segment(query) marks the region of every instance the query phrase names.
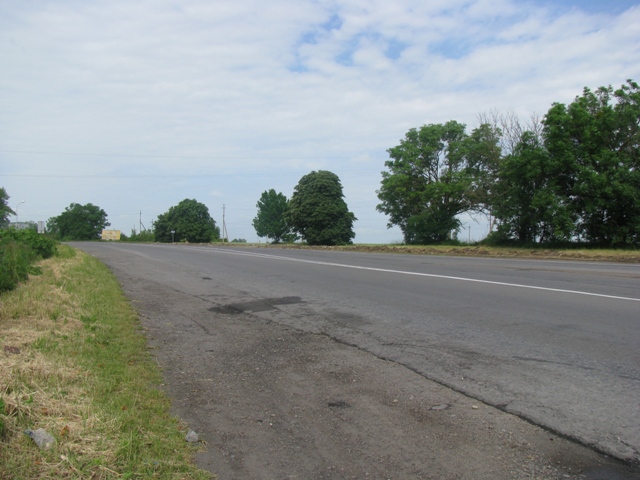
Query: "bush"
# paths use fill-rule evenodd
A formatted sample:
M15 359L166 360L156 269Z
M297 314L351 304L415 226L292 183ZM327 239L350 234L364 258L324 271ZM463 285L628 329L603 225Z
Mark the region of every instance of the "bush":
M138 242L155 242L155 235L153 230L144 230L137 233L134 229L129 237L127 237L123 234L121 236L121 241Z
M47 236L37 233L35 230L31 229L18 230L13 228L0 230L0 245L7 241L13 241L27 245L33 250L35 254L43 259L51 258L55 253L58 242Z
M31 265L40 258L48 258L56 254L57 242L48 237L39 234L31 229L20 230L12 229L2 229L0 233L0 292L11 290L15 288L19 282L27 279L30 273L37 273L38 269Z
M31 267L31 263L36 260L36 256L31 248L25 244L12 241L8 241L0 243L0 292L11 290L15 288L19 282L27 279Z

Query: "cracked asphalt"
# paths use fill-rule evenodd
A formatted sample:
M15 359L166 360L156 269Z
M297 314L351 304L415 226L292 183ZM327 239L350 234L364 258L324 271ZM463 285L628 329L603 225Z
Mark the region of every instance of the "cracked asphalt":
M503 411L430 380L400 363L389 361L317 329L311 317L292 318L292 312L304 312L303 299L295 296L253 297L249 291L229 288L221 278L177 269L173 264L102 244L77 245L101 259L113 270L139 314L164 375L166 392L172 397L174 410L206 443L196 462L222 479L331 479L354 478L433 479L640 479L637 468L600 454Z

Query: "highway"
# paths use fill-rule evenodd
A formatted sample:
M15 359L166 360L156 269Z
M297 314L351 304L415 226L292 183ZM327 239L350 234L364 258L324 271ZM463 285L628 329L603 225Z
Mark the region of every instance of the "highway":
M640 461L640 266L623 264L362 253L319 250L177 245L141 245L121 243L78 243L74 245L104 261L116 272L157 282L211 303L210 311L225 313L246 312L305 331L323 334L409 368L430 379L616 457L628 460Z

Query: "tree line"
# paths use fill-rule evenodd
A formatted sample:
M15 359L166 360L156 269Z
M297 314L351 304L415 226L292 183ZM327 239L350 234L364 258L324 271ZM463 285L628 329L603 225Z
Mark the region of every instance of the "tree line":
M158 216L151 229L140 232L133 231L131 235L136 240L143 241L204 243L220 240L220 230L215 221L210 215L207 206L194 199L185 199L174 206L170 207L168 211ZM46 236L57 240L68 241L99 240L103 230L111 225L106 212L100 207L90 203L83 205L76 203L72 203L59 215L51 218L47 221ZM4 188L0 188L0 230L8 230L10 224L9 217L16 214L7 204L9 198ZM36 232L37 226L33 224L32 228L27 229ZM125 234L122 239L130 239Z
M388 150L390 158L385 164L380 189L376 192L380 201L377 210L389 216L388 226L399 225L407 244L427 244L444 242L461 227L459 215L466 213L488 214L496 228L487 241L527 244L557 244L577 242L601 246L628 246L640 243L640 90L637 83L630 80L615 91L609 86L592 91L588 88L570 104L554 103L545 116L524 125L513 115L481 115L481 124L468 134L464 124L452 121L442 124L432 124L409 130L399 145Z
M133 231L130 238L123 234L123 240L143 241L205 243L220 240L220 230L215 221L209 213L208 207L194 199L184 199L176 205L169 208L167 212L159 215L150 230L139 232ZM101 238L102 230L109 226L106 212L99 207L90 203L85 205L73 203L59 215L51 218L47 221L47 230L49 234L61 240L97 240Z
M256 205L258 212L252 223L258 236L269 238L273 243L292 242L299 239L310 245L342 245L351 244L355 234L353 227L356 217L348 208L344 198L342 185L338 176L330 171L320 170L304 175L298 183L290 200L273 189L264 192Z
M375 209L388 216L388 227L399 226L406 244L431 244L451 241L461 228L461 214L482 214L490 217L491 233L485 242L551 245L578 243L599 246L637 246L640 242L640 90L636 82L629 80L619 88L601 87L594 91L587 88L571 104L554 103L545 115L523 124L514 114L491 113L479 115L479 125L468 133L465 125L454 120L410 129L398 145L387 150L390 159L386 162L377 196L380 202ZM352 243L356 218L346 205L340 178L329 170L311 171L300 179L290 200L273 189L263 192L256 205L257 214L252 223L259 237L266 237L275 243L301 241L311 245L340 245ZM202 243L220 240L220 230L205 205L193 199L185 199L158 217L150 231L132 232L131 239L145 241ZM109 225L105 211L93 204L81 205L74 203L47 222L47 231L59 240L98 240L103 229ZM6 193L3 188L0 204L0 227L5 226L11 209L6 205Z

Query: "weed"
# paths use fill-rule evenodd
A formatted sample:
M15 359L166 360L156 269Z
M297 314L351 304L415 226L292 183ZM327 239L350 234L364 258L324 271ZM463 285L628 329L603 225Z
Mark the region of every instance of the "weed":
M59 245L56 251L55 256L59 258L60 259L70 259L75 257L77 253L77 250L67 245Z
M8 429L5 424L4 417L6 413L5 410L5 404L2 398L0 396L0 441L4 441L8 433Z

